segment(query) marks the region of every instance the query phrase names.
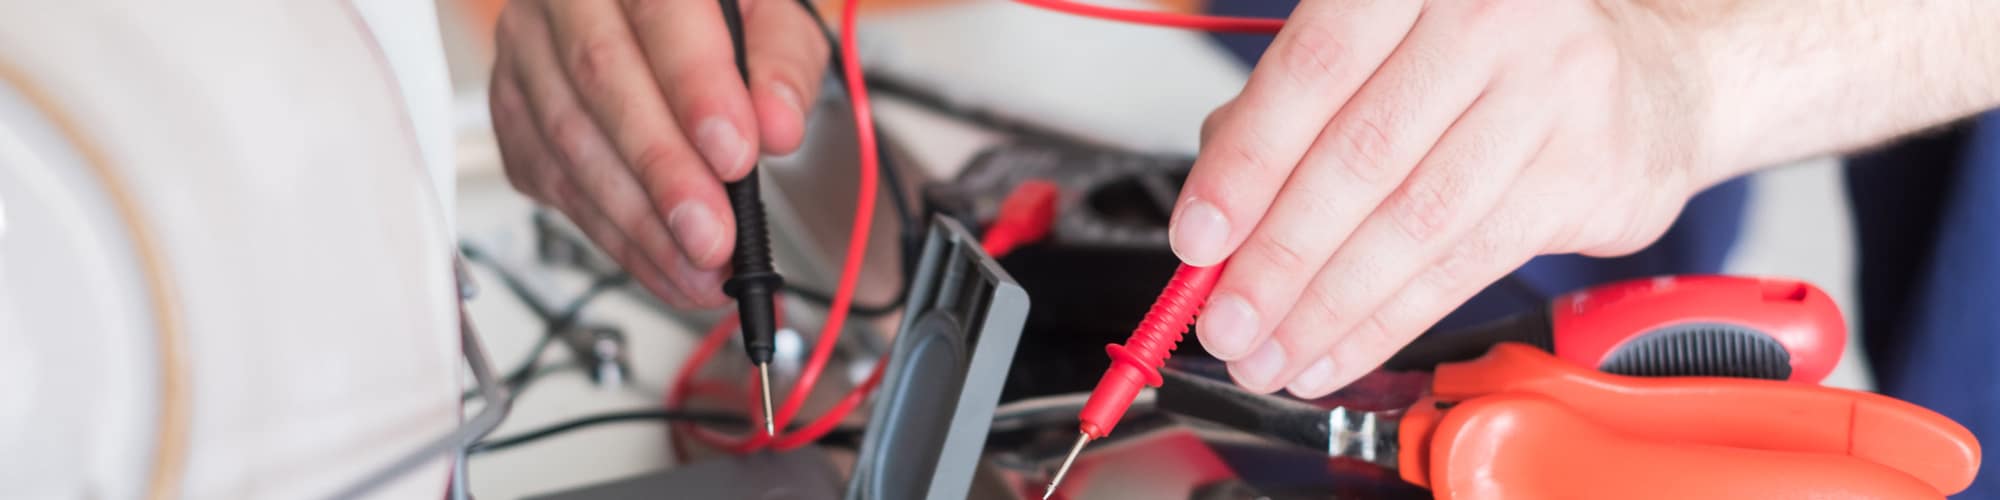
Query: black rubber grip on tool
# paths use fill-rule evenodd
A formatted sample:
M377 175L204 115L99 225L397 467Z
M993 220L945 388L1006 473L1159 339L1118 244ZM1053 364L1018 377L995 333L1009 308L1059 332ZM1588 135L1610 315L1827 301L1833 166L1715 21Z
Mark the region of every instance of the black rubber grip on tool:
M724 285L724 291L737 301L746 352L753 363L762 364L770 362L774 352L776 322L773 298L782 285L782 279L775 271L772 261L767 223L760 193L757 165L752 168L742 179L724 184L737 226L735 248L732 260L732 276ZM737 71L747 85L749 75L742 14L737 0L719 0L724 22L730 34Z
M731 278L724 283L724 291L737 301L746 351L753 362L768 363L774 352L775 312L773 298L782 285L782 278L775 272L771 256L768 228L759 192L758 173L754 168L742 179L725 185L737 226Z
M1502 342L1517 342L1529 344L1546 352L1553 352L1553 330L1549 315L1544 311L1501 318L1463 330L1426 332L1386 361L1382 367L1392 371L1432 371L1439 364L1472 360L1484 355L1493 346Z
M1632 376L1712 376L1777 380L1786 380L1792 374L1789 353L1784 346L1762 331L1739 325L1712 323L1695 323L1666 327L1631 339L1606 356L1599 369L1604 372Z
M1156 407L1164 411L1208 421L1250 433L1319 450L1326 449L1331 438L1327 411L1313 405L1274 396L1246 392L1229 383L1171 369L1162 369L1164 382L1156 391Z

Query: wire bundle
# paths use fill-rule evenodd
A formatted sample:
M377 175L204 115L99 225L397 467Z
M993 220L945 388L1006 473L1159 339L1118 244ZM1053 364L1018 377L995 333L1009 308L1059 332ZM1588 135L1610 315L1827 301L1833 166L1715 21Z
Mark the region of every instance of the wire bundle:
M831 431L856 408L880 382L888 360L878 360L868 377L820 416L794 430L791 425L827 365L853 304L853 297L867 247L877 192L880 155L868 92L855 39L859 0L850 0L843 5L836 60L851 107L859 154L860 179L854 216L840 278L814 349L783 405L776 412L774 425L785 432L774 438L761 434L733 438L699 428L683 428L687 436L734 453L747 453L763 449L786 450L808 444ZM1238 33L1272 33L1282 26L1282 20L1201 16L1101 7L1060 0L1016 0L1021 3L1052 10L1131 23ZM692 352L669 389L666 405L678 408L696 387L692 378L739 326L739 319L732 315L716 325ZM821 17L810 0L798 1L817 19ZM736 24L730 28L741 36L740 16L725 16Z

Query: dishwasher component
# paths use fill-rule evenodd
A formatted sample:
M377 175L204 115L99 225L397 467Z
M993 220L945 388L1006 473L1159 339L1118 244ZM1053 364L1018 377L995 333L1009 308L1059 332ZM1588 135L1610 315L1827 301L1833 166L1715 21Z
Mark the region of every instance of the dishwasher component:
M980 242L955 221L938 217L932 224L917 267L903 320L873 409L847 493L848 499L965 498L970 487L1029 307L1027 294L981 249Z
M0 241L0 419L0 498L312 498L328 495L395 461L424 440L451 432L461 418L461 354L447 209L436 196L391 66L350 2L213 1L200 5L106 0L0 4L0 202L6 219ZM446 486L449 458L437 454L377 492L389 498L436 498Z

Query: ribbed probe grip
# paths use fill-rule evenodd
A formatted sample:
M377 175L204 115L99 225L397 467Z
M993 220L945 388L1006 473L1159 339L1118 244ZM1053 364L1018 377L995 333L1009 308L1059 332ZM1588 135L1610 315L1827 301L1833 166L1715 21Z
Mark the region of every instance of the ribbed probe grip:
M1177 270L1171 281L1166 285L1141 322L1124 345L1111 344L1106 348L1115 365L1129 365L1141 370L1149 387L1158 387L1163 382L1159 370L1187 331L1220 275L1221 266L1196 267L1183 264Z
M1106 350L1113 362L1098 383L1079 415L1082 432L1094 439L1107 435L1122 417L1143 386L1159 387L1163 382L1159 371L1186 331L1215 285L1224 265L1197 267L1182 264L1125 345L1109 345Z
M759 191L758 172L753 168L743 179L725 185L737 226L731 278L724 284L724 291L737 301L746 351L754 362L768 363L774 350L775 312L772 297L782 285L782 278L775 272L772 262L768 228Z

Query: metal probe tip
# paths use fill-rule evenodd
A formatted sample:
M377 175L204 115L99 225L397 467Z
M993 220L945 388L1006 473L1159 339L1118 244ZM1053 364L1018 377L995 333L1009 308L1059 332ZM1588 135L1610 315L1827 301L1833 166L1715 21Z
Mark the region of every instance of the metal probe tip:
M1088 433L1080 433L1079 437L1064 460L1042 496L1042 500L1048 500L1052 496L1081 451L1091 438Z
M768 363L757 364L759 376L765 432L770 437L776 437L774 418L772 407L771 388L771 380L768 368Z

